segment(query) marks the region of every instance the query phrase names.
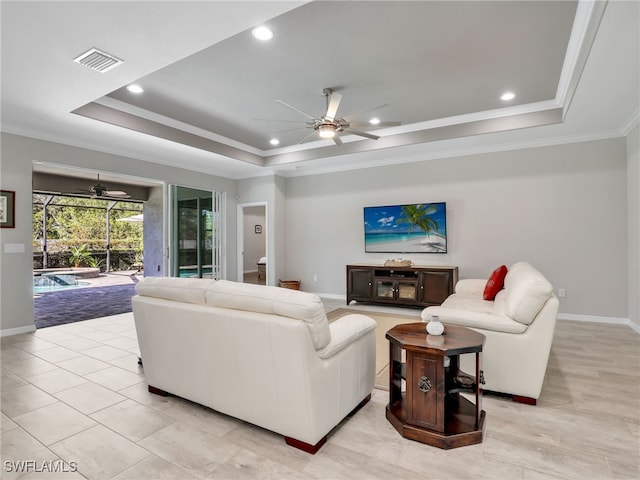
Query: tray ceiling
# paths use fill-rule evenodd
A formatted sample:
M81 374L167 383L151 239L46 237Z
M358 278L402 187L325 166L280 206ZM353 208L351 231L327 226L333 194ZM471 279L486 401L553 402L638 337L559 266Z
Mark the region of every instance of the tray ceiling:
M275 173L285 175L315 173L419 159L505 145L534 143L542 138L614 135L638 117L638 24L636 2L524 1L171 2L2 2L2 130L233 178L242 178ZM342 134L343 144L312 138L300 143L311 131L307 117L276 102L282 101L317 118L326 112L326 87L342 95L337 116L364 122L374 115L382 121L400 121L401 126L360 128L381 137L377 140ZM72 61L93 46L124 62L102 74ZM258 42L250 33L256 25L267 25L275 34L270 42ZM135 82L144 88L143 94L134 95L125 88ZM506 91L515 92L515 98L505 102L499 98ZM275 137L281 142L276 147L268 142Z

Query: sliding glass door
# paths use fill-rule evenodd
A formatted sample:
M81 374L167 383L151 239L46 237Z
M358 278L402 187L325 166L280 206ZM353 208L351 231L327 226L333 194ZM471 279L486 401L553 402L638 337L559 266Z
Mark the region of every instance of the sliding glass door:
M224 193L207 191L172 185L170 189L171 215L171 231L170 254L171 276L206 278L220 279L224 277L223 231Z

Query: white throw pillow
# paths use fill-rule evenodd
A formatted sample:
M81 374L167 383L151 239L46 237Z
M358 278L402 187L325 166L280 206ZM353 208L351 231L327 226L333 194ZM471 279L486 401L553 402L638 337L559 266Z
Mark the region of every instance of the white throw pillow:
M523 324L528 325L532 322L543 307L552 294L553 288L549 282L534 268L530 265L524 262L520 262L509 269L505 281L505 296L504 313L511 318Z

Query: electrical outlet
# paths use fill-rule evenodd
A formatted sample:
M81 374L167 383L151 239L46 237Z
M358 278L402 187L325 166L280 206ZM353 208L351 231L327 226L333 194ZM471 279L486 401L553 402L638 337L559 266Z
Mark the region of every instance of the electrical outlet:
M313 276L313 281L316 282L318 281L318 276L316 275Z
M558 291L558 295L560 298L564 298L566 294L566 293L565 289L561 288Z

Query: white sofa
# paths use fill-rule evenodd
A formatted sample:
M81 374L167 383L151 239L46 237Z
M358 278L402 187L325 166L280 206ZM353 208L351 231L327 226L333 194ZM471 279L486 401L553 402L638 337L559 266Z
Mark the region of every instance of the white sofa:
M375 370L375 321L367 316L355 314L344 316L329 325L321 300L313 294L283 288L201 279L147 277L137 284L137 295L131 299L144 373L151 392L179 396L283 435L288 444L314 454L326 440L327 434L353 410L369 400L374 384Z
M504 281L504 289L500 290L493 301L482 299L487 279L462 279L457 284L453 293L439 306L426 307L422 313L422 320L427 321L436 314L444 324L453 324L469 327L485 335L486 339L483 349L482 362L485 383L482 389L512 395L514 400L522 403L535 404L541 392L554 333L559 303L550 284L541 273L528 263L520 262L509 268ZM469 372L473 365L469 356L461 356L461 368Z

